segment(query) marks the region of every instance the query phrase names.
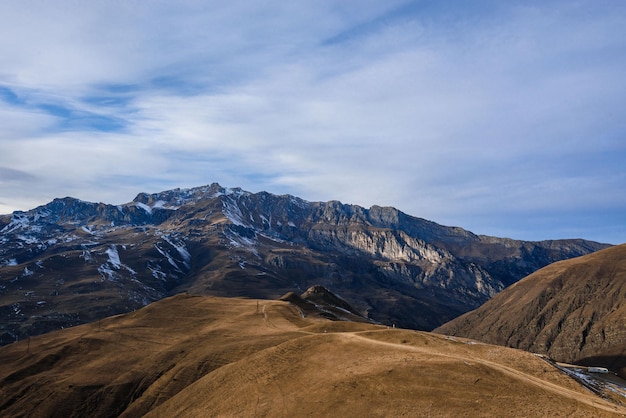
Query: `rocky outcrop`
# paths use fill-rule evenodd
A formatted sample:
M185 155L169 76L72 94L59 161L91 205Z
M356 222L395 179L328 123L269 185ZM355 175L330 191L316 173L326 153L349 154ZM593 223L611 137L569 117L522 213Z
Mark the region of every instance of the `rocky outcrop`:
M372 323L372 320L363 316L347 302L322 286L316 285L311 287L300 295L293 292L289 292L281 297L280 300L287 301L298 307L303 316L315 316L337 321L366 322Z

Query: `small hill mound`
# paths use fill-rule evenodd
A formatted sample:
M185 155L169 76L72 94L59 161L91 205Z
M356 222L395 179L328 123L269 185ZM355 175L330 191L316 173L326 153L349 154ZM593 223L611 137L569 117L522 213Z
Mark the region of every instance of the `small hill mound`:
M360 322L372 322L371 320L363 316L347 302L322 286L318 285L311 287L300 296L293 292L289 292L280 298L280 300L289 302L298 307L301 311L303 315L312 315L334 320L338 320Z
M479 308L447 323L434 331L439 333L460 336L548 355L558 361L604 366L618 371L626 378L626 243L574 259L555 263L532 274L506 289Z

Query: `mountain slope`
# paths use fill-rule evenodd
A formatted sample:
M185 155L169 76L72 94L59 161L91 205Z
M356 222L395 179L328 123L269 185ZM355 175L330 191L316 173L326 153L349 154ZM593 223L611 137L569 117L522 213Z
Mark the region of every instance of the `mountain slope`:
M581 240L529 242L476 235L457 227L447 227L402 213L396 209L374 206L368 209L338 202L308 202L292 196L277 196L266 192L251 193L214 184L197 188L138 195L132 202L118 206L63 198L29 211L0 216L0 344L136 309L167 296L183 292L205 295L238 296L275 299L290 291L300 293L317 283L340 295L362 315L386 324L428 330L480 305L508 285L549 263L597 251L607 245Z
M136 312L36 337L0 348L0 416L103 417L175 416L179 417L214 416L463 416L542 416L611 417L626 413L624 406L598 397L539 357L520 351L425 333L363 323L333 322L310 315L303 318L299 310L288 302L180 295L154 303Z
M619 371L626 378L626 245L620 245L577 258L552 264L532 274L506 289L479 308L437 328L435 332L472 338L490 343L508 346L548 355L558 361L588 363L605 366Z

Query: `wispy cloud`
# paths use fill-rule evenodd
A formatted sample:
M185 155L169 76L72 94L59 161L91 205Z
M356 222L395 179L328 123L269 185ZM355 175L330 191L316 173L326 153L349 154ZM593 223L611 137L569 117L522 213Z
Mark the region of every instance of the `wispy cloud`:
M313 200L340 199L350 203L394 205L409 213L483 233L528 238L555 238L568 231L599 240L626 241L626 227L611 214L626 212L626 202L616 190L626 181L626 125L620 112L626 105L626 6L621 2L476 2L462 7L441 2L272 2L255 5L248 2L139 2L33 3L29 1L0 6L0 52L4 58L0 66L0 167L32 174L28 191L9 182L0 182L0 197L8 208L22 208L68 193L88 200L127 201L137 192L198 185L214 181L249 189L291 193ZM612 228L588 221L592 214L609 219Z

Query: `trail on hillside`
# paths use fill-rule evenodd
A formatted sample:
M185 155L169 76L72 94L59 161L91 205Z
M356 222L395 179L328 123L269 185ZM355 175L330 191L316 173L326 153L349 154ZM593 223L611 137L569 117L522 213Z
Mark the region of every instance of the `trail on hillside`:
M609 412L626 414L626 408L606 401L593 394L587 394L569 389L528 374L514 368L498 363L477 357L468 358L467 356L435 352L431 349L410 345L401 344L373 339L362 335L357 332L352 333L344 333L338 334L347 339L355 339L369 344L392 347L397 350L401 350L417 352L434 356L439 356L461 361L470 361L474 363L479 363L495 369L499 370L505 374L559 395Z

